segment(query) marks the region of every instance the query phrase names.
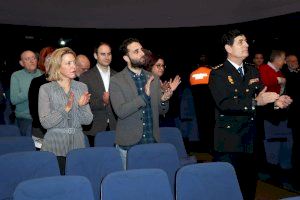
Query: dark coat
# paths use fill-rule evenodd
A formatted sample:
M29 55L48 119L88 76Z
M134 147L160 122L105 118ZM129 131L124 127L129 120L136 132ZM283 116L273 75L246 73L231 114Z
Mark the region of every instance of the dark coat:
M299 89L300 77L300 71L298 70L292 72L288 70L287 65L282 71L286 78L286 94L290 96L293 100L292 104L289 106L288 113L288 126L292 128L297 127L299 127L299 119L298 121L300 110L300 93Z
M212 70L209 82L209 87L216 105L216 111L215 118L216 120L214 132L214 146L216 151L221 152L241 152L252 153L255 133L255 103L253 100L258 92L262 90L262 85L260 79L258 70L254 67L244 63L244 76L242 77L230 62L227 59L224 64L219 66Z
M102 96L105 91L103 80L97 66L94 66L93 68L82 74L79 78L79 80L87 85L90 95L91 93L90 102L90 107L92 112L94 116L92 124L84 127L84 133L88 135L92 135L95 136L97 132L101 131L105 131L107 126L107 119L109 119L110 130L115 130L116 124L116 120L114 114L112 110L111 104L104 106L103 103ZM112 77L116 72L110 68L110 76Z

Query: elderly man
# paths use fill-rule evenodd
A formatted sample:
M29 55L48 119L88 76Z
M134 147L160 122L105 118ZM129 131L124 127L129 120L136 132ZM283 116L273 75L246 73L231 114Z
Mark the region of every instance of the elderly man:
M88 58L87 57L87 56L81 54L77 56L76 59L76 77L78 77L83 73L89 70L90 68L90 62Z
M280 50L273 50L270 56L270 60L267 64L259 66L259 70L262 81L265 86L267 86L267 91L274 92L278 94L283 94L283 93L285 89L286 79L282 73L281 70L283 66L285 63L285 52Z
M42 73L37 67L37 59L35 53L29 50L27 50L21 53L19 64L24 68L20 70L13 73L11 77L10 90L10 95L11 103L16 106L15 112L17 124L19 126L20 130L22 136L31 136L31 132L32 120L29 110L28 95L29 87L33 78L40 76Z

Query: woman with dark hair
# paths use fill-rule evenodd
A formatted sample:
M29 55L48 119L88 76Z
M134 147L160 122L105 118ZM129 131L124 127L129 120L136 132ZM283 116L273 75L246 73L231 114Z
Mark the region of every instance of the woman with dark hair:
M180 83L181 83L181 79L179 75L176 75L174 79L169 79L171 80L162 82L161 78L163 75L165 71L166 67L164 60L161 56L157 56L152 53L152 52L148 50L144 50L145 56L145 70L146 70L153 73L153 74L158 76L161 82L161 85L162 93L169 93L171 97L172 95L173 97L173 93L177 88ZM177 123L175 122L177 117L177 119L179 119L180 107L180 100L179 95L176 95L176 96L170 99L170 105L173 108L168 110L170 111L163 116L160 116L159 122L161 127L166 126L171 127L175 127Z
M34 141L35 145L36 148L40 149L43 141L44 136L46 132L46 129L44 129L40 122L38 112L38 106L39 90L42 85L49 82L47 79L49 68L49 63L51 58L51 54L48 54L45 60L44 67L45 65L45 73L38 77L34 78L31 82L28 93L28 98L29 108L30 114L32 118L32 137Z
M160 78L160 81L164 73L166 68L165 62L163 58L154 54L150 51L148 50L144 50L145 54L145 58L146 62L145 66L145 70L151 72L156 75ZM173 93L181 82L181 79L179 75L176 75L174 79L175 80L171 79L168 81L161 82L161 87L163 91L164 92L169 91Z

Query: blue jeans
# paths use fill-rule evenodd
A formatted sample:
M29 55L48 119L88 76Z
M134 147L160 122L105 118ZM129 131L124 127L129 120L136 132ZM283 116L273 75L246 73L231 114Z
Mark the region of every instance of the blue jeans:
M31 137L32 135L32 119L16 118L16 121L21 133L21 136L26 136Z
M127 156L128 150L123 149L118 145L116 145L116 149L119 151L121 158L124 170L128 169L127 168Z

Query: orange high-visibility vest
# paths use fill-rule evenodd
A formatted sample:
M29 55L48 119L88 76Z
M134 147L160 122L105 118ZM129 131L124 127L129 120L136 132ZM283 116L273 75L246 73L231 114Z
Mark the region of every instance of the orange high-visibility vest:
M209 80L209 77L211 70L210 68L203 66L202 66L197 69L198 70L193 71L190 75L190 83L191 85L208 84Z

